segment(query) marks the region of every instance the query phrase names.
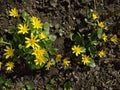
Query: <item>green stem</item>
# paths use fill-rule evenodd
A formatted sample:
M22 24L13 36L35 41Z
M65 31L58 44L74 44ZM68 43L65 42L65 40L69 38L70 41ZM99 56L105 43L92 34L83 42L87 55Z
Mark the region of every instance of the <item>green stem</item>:
M6 42L2 42L3 44L12 45L10 43Z

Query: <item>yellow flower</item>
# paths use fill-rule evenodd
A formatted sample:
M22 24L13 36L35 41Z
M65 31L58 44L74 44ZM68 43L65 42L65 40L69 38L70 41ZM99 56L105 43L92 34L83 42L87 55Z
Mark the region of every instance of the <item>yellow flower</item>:
M104 28L105 26L103 22L99 22L98 20L98 25L100 28Z
M35 57L38 58L36 57L40 58L39 57L44 55L46 52L46 50L45 49L41 49L40 46L38 47L36 47L32 50L34 50L32 54L33 55L37 56Z
M1 71L2 63L2 62L0 62L0 69Z
M73 53L77 54L75 55L77 56L83 52L84 52L84 48L79 46L80 45L76 46L74 45L72 48Z
M71 59L67 57L63 59L63 63L64 67L68 67L70 65L70 61L69 60Z
M11 48L13 47L6 46L6 49L4 49L5 53L3 54L7 57L4 58L8 59L8 58L13 56L14 54L14 49Z
M91 58L88 56L84 55L83 57L82 55L82 61L84 65L86 65L90 63Z
M35 46L39 47L40 46L36 43L40 40L36 38L39 37L37 35L35 36L34 37L33 33L31 33L31 38L29 38L25 37L26 41L25 40L26 45L27 43L26 48L29 48L31 45L34 49Z
M92 13L92 16L93 20L96 20L98 17L96 13Z
M118 40L117 39L117 35L113 35L110 39L110 41L111 41L115 44L117 44Z
M57 55L55 61L56 59L56 63L60 62L62 57L62 56L63 55L59 54Z
M18 10L15 8L11 9L9 12L9 16L17 17L18 15Z
M32 16L30 19L31 23L32 21L33 28L38 28L36 29L42 28L42 24L43 25L40 20L39 18Z
M49 70L52 65L52 61L50 61L52 60L48 61L46 65L45 64L46 70Z
M47 59L43 56L39 56L39 58L36 58L34 61L36 65L40 65L45 64L46 60Z
M101 58L106 56L106 51L102 50L101 51L100 50L98 54L100 58Z
M105 23L97 21L99 27L103 29L108 30L108 28L103 24Z
M14 67L14 62L8 62L5 64L6 68L7 71L11 71Z
M105 41L103 42L106 42L108 40L106 35L107 34L103 33L101 38Z
M23 33L22 34L28 33L29 28L28 27L26 24L21 25L23 24L19 24L18 26L18 30L19 29L21 30L17 32L19 33Z
M40 35L40 39L45 39L46 38L46 34L42 33Z

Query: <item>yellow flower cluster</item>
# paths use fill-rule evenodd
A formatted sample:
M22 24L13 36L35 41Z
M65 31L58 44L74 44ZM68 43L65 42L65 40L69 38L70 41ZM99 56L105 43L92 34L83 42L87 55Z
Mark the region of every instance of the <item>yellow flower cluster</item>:
M15 8L11 9L9 12L9 16L16 17L18 17L18 10Z
M42 33L40 35L40 39L45 39L47 37L46 34Z
M43 27L41 26L44 24L42 24L40 19L34 16L33 15L30 19L31 23L32 21L33 28L34 28L38 29Z
M66 57L62 59L63 56L61 54L57 54L59 55L56 55L56 60L55 58L56 62L57 63L62 61L63 65L65 68L69 66L70 66L70 58L68 57Z
M19 24L18 27L19 30L18 33L22 33L23 34L28 33L29 29L27 25L25 24L21 25L23 24Z
M14 62L8 62L5 64L6 68L7 71L11 71L14 67Z
M99 57L102 58L106 56L106 51L102 50L98 52Z
M7 71L9 71L13 70L14 66L15 68L14 62L10 62L10 61L6 63L5 66ZM0 62L0 71L2 67L2 64L4 63Z
M67 57L63 59L63 63L64 67L68 67L70 64L70 58Z
M50 68L53 64L51 60L50 61L49 60L45 66L47 71L48 70L50 69Z
M56 63L60 62L62 57L62 56L63 55L59 54L57 55L55 61L56 59Z
M85 55L83 56L82 57L82 61L84 65L88 65L90 62L91 58L89 56Z
M98 18L98 15L95 13L92 13L92 17L94 21L95 20Z
M101 38L105 41L103 42L107 42L107 35L104 33L103 33Z
M43 49L39 46L40 47L35 47L33 50L32 56L33 55L35 55L36 59L34 61L36 65L41 65L46 63L46 59L44 55L45 55L46 51L47 50Z
M4 49L5 53L3 54L7 57L4 58L8 59L9 57L13 57L14 53L14 49L11 48L13 47L6 46L6 49Z
M92 13L92 19L96 21L97 21L98 28L99 27L103 29L107 30L107 28L103 22L99 22L98 17L99 16L95 13Z
M117 39L117 35L112 35L112 38L111 36L110 41L114 43L115 44L117 44L118 40Z
M29 38L25 37L25 41L26 39L25 43L27 44L26 47L27 48L29 48L31 45L33 49L35 47L37 46L38 47L40 46L36 43L40 40L36 38L38 38L37 34L35 37L33 33L31 33L31 38Z
M77 56L82 53L84 52L84 48L79 46L79 45L76 46L75 44L72 48L73 54L74 52L76 56Z

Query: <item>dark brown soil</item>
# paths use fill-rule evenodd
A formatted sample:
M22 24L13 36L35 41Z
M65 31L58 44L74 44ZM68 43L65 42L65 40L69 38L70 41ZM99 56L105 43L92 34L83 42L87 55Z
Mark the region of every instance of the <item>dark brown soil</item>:
M95 68L91 68L83 66L81 66L75 63L73 63L72 68L65 69L61 68L57 65L51 68L50 71L45 72L44 70L32 71L23 66L23 67L19 66L14 72L14 73L7 74L8 78L13 78L14 85L12 86L10 90L21 90L19 89L27 83L27 82L32 81L35 83L35 90L45 90L45 84L49 83L49 81L53 78L55 78L55 82L53 86L53 90L58 90L59 87L63 87L65 82L69 81L70 82L70 86L75 90L120 90L120 37L120 1L118 0L0 0L0 36L6 35L6 31L8 28L15 27L18 21L18 20L15 19L8 16L8 12L11 8L16 7L19 11L20 12L25 11L32 15L39 17L44 22L46 21L55 24L57 23L64 32L62 37L58 37L54 45L54 46L60 50L59 52L67 56L69 50L66 48L70 47L69 44L69 34L72 32L81 31L79 30L84 30L85 26L83 25L83 21L85 16L87 12L91 9L95 10L100 16L102 21L106 22L109 29L109 33L117 34L118 38L118 44L116 45L107 45L105 46L108 51L108 54L106 58L102 59L95 60L96 64L97 64ZM57 34L57 31L53 29L52 28L51 33ZM0 55L2 55L3 50L1 46L0 51ZM5 74L1 71L0 70L0 75L4 75Z

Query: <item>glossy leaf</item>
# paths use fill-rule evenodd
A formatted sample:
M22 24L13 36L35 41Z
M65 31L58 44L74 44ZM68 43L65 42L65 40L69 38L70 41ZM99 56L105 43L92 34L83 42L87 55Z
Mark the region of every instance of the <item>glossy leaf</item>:
M28 90L33 90L35 88L35 84L33 82L29 82L26 86Z
M91 59L90 63L86 66L92 67L92 68L96 66L96 65L93 59Z
M97 31L97 35L99 39L101 38L103 31L100 27Z

